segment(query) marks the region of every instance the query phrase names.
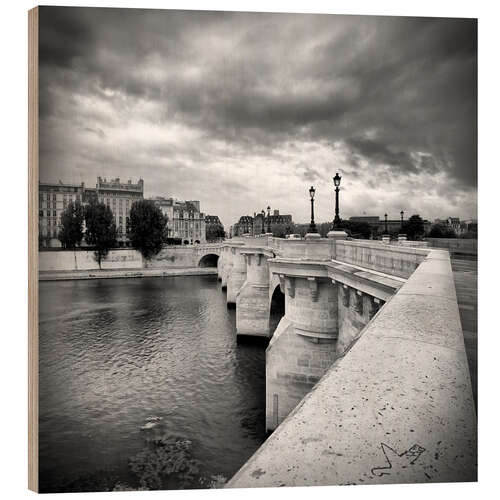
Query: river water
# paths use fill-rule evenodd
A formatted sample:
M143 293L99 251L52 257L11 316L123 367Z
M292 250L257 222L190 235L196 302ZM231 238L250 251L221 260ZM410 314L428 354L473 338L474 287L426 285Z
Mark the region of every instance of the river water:
M226 296L214 275L206 276L40 282L39 294L40 384L39 416L40 464L40 488L42 492L124 489L147 489L214 486L231 477L265 440L265 346L236 343L235 312L226 307Z

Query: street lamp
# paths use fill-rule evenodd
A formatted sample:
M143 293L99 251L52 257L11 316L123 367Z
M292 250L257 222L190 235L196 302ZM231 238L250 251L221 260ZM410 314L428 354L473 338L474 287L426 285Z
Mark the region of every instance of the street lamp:
M262 223L261 234L265 234L265 211L263 210L261 211L262 219Z
M386 212L384 216L385 218L385 229L384 233L387 234L388 234L387 218L388 216Z
M314 217L314 203L315 189L312 185L309 190L311 205L311 221L309 227L309 233L317 233L316 224L315 226Z
M267 208L268 212L267 227L267 232L270 233L271 233L270 215L270 213L271 208L269 205Z
M336 195L335 200L335 215L333 223L333 228L331 229L335 230L339 225L341 221L340 217L339 216L339 188L341 180L341 176L339 176L338 171L333 179L335 187L335 191Z
M401 217L401 229L403 229L403 222L404 212L402 209L400 213Z

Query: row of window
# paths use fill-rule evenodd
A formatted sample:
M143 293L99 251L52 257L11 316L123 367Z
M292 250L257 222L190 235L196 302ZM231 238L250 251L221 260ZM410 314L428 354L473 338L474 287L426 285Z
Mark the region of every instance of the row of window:
M51 215L51 211L49 210L47 210L45 214L45 216L50 217ZM39 210L39 215L40 217L44 217L44 212L43 210ZM52 216L56 217L57 213L56 210L52 210Z
M174 228L175 230L193 228L193 223L188 223L186 220L185 222L177 220L174 220ZM197 231L200 229L200 225L199 221L194 223L194 227Z
M56 193L50 194L52 193L42 193L44 192L40 193L40 199L43 201L47 201L51 200L55 201L58 199L61 199L59 195L59 198L57 197ZM75 201L81 201L81 195L79 194L73 195L67 194L63 194L62 197L63 200L67 200L67 199Z

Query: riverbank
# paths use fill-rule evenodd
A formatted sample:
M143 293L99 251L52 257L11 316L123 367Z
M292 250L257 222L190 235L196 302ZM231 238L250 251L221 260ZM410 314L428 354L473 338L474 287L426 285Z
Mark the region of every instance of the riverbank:
M119 269L115 269L68 271L39 271L39 281L81 280L96 279L106 279L152 277L196 276L199 275L210 275L217 274L217 268L213 267L207 267L203 268L195 267L191 268L181 268L159 269L151 268Z

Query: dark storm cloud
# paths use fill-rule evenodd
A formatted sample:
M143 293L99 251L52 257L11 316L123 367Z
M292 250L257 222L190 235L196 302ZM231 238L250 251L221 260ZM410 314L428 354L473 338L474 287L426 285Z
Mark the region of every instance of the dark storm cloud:
M275 172L284 163L290 176L313 182L330 174L325 151L340 152L347 163L342 167L361 182L377 170L394 182L407 176L445 176L443 181L466 193L477 188L477 80L477 25L475 20L314 15L294 15L42 7L40 14L40 117L45 129L41 146L41 167L70 161L87 169L90 162L115 165L133 176L136 166L144 176L167 168L187 168L202 163L212 166L214 182L220 169L234 161L234 175L243 175L244 166L273 163ZM309 145L316 145L322 156L305 162Z

